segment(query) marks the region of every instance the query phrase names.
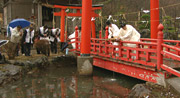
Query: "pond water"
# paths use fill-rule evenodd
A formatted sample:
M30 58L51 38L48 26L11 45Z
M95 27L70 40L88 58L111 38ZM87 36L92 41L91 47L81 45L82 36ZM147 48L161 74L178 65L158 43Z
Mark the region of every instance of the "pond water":
M23 77L23 78L9 85L0 88L0 98L118 98L127 97L128 93L129 93L131 88L136 84L145 82L140 80L110 71L95 67L94 68L93 75L91 76L79 76L77 73L76 63L67 63L66 61L66 64L59 64L62 65L58 67L56 66L52 66L52 64L49 68L36 71Z

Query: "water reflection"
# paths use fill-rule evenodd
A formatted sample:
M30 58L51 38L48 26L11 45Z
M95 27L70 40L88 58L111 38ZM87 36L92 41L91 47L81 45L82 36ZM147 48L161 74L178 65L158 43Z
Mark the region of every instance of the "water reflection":
M44 71L44 70L34 73L31 75L26 76L25 78L20 81L18 81L12 85L10 85L6 87L0 88L0 97L3 98L112 98L127 97L131 87L140 81L123 75L117 74L118 75L112 77L112 72L108 71L105 71L101 69L96 68L92 76L87 77L79 76L76 73L76 67L74 66L69 66L71 67L66 66L66 67L57 68L53 68L53 67L49 69ZM135 80L135 82L133 81L131 80Z

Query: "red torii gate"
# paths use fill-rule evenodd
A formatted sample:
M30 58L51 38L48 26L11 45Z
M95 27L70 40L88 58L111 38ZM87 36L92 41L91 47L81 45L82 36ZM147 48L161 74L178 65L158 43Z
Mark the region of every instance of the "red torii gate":
M59 12L54 12L54 16L61 16L61 34L60 38L62 43L64 42L65 24L65 16L71 16L78 17L82 16L82 12L81 14L80 11L82 8L82 6L80 5L54 5L54 8L59 8L62 10ZM151 38L153 39L157 39L157 34L158 30L157 28L159 24L159 0L150 0L151 22ZM100 9L102 9L102 5L95 5L92 6L92 1L93 0L88 0L83 2L85 3L81 5L84 5L84 10L92 10L92 13L87 14L90 15L92 16L90 17L98 17L98 13L97 15L94 11ZM68 8L71 9L75 9L77 10L76 13L67 13L64 11ZM95 27L93 21L92 22L92 38L95 38ZM88 21L88 18L86 17L84 17L85 21L87 19ZM92 8L90 7L90 8L86 6L91 6L93 7ZM87 48L91 48L84 46L86 47L85 51ZM83 27L82 30L85 30ZM85 41L84 43L86 43ZM82 22L83 24L83 21Z
M54 16L61 16L61 28L60 26L61 30L61 34L60 37L62 44L64 41L65 27L65 18L66 16L77 17L81 17L82 15L83 14L79 11L82 9L82 5L74 4L70 4L72 5L54 5L54 8L58 8L62 10L59 12L54 12ZM91 15L91 17L97 17L100 16L93 11L97 10L101 10L102 9L102 5L93 5L92 8L92 12L88 15ZM68 9L76 9L76 13L66 13L65 10ZM92 26L92 34L93 36L91 37L94 37L95 33L95 26ZM94 25L94 23L92 20L92 25Z

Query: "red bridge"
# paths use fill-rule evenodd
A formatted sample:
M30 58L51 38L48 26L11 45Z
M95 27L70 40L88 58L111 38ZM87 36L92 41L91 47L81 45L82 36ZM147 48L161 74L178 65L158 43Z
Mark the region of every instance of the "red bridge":
M164 80L172 75L176 75L176 76L180 77L180 72L176 69L180 68L180 63L179 65L180 57L180 41L174 40L163 40L163 26L160 24L159 26L159 0L150 0L151 4L151 39L147 39L141 38L141 42L119 41L119 45L111 45L112 41L107 39L108 33L108 29L106 27L105 38L95 38L95 26L91 18L99 16L93 12L102 8L102 6L92 6L92 0L82 1L82 6L71 5L65 6L60 6L54 5L55 8L60 8L61 12L54 13L55 16L61 16L61 43L63 43L65 38L67 37L67 33L65 33L65 16L82 16L82 31L81 38L78 38L78 27L76 27L76 31L75 41L68 44L75 43L77 48L69 50L79 55L80 54L84 56L88 56L89 55L93 56L93 65L99 67L109 70L127 75L136 78L160 84L165 86ZM65 10L66 8L72 9L76 9L76 13L66 13ZM126 43L136 44L137 47L135 48L124 46L125 42ZM82 8L82 13L79 12ZM137 52L131 52L135 50ZM91 36L91 31L92 33L92 39ZM164 44L169 43L171 44ZM80 48L81 45L81 50Z
M163 26L160 24L158 28L159 30L158 35L158 39L149 39L141 38L141 42L120 41L118 41L119 45L116 46L111 44L111 40L99 38L91 38L91 56L93 56L93 65L99 67L119 73L143 80L152 82L157 83L162 85L164 80L172 75L176 75L176 76L180 77L180 72L176 70L176 69L180 68L180 41L174 40L164 40L163 38L163 34L162 29L163 31ZM74 42L70 42L69 44L73 43L77 44L75 49L71 49L70 51L72 51L79 55L80 53L80 45L81 43L80 38L76 37L78 36L77 26L76 29L76 35L75 40ZM125 46L122 44L127 43L136 44L136 48ZM108 34L108 28L106 28L106 38L107 38ZM135 59L132 58L132 56L135 56ZM134 49L136 53L132 52ZM168 43L172 45L164 44Z

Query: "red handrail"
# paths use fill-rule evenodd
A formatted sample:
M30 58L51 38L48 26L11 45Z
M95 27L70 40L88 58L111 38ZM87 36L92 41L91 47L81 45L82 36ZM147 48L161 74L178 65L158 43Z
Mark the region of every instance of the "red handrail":
M105 39L99 38L91 38L91 55L98 56L102 58L117 60L139 64L150 67L152 67L157 68L160 72L162 68L163 69L166 69L166 67L161 65L163 65L163 59L168 57L174 60L180 61L180 50L179 45L180 41L172 40L163 40L163 35L162 28L159 28L159 32L158 39L141 39L141 42L124 41L115 41L118 42L120 44L118 45L112 45L113 42L116 42L107 39L107 33ZM80 45L80 38L74 38L78 40L75 41L70 43L78 43L78 48ZM176 43L176 46L168 45L163 42L171 42ZM136 44L136 47L129 47L124 44ZM80 48L76 49L75 49L72 51L80 52ZM134 56L136 58L131 58ZM149 41L151 42L146 42ZM177 72L176 74L178 74ZM137 52L134 52L135 51Z

